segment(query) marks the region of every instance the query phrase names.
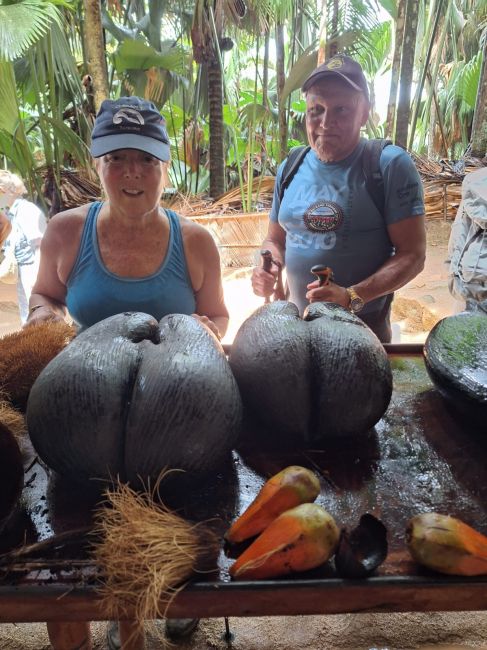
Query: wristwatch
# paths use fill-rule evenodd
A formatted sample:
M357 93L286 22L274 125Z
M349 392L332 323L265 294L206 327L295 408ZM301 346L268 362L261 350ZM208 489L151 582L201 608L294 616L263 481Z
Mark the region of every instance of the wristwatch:
M349 309L351 312L355 314L361 311L364 306L365 302L357 293L353 287L349 287L345 289L348 293L350 298Z

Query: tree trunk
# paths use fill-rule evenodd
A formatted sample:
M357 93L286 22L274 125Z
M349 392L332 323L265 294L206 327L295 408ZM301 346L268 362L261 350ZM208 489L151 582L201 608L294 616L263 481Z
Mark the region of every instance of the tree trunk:
M278 103L279 138L280 152L279 161L282 161L287 155L287 141L288 137L287 128L287 120L286 109L282 99L282 93L285 82L285 77L284 64L285 60L284 51L284 26L281 22L276 24L276 56L277 60L276 65L277 87Z
M88 72L91 78L94 96L95 109L98 110L103 100L107 98L108 94L108 78L105 54L105 47L101 17L101 9L100 0L84 0L84 16L85 24L84 33Z
M487 39L484 38L483 53L483 57L476 101L472 126L471 141L471 155L477 157L482 158L487 155Z
M396 107L398 86L401 62L401 53L403 41L406 0L399 0L397 8L397 16L395 24L395 30L394 51L391 70L390 92L387 113L385 138L391 137L394 131L394 126Z
M225 163L223 130L223 89L222 72L218 59L216 58L208 62L208 88L209 110L209 130L210 134L209 143L209 161L210 183L209 193L212 198L216 198L222 195L225 190Z
M150 0L149 5L150 24L149 27L149 44L159 52L161 49L161 24L164 11L165 3L160 0Z
M328 59L338 54L338 50L339 12L340 8L339 4L339 0L333 0L332 31L331 35L331 39L327 42L326 53L326 58Z
M327 58L327 53L326 49L327 43L327 25L328 17L327 4L327 0L322 0L321 14L319 32L319 45L317 59L317 66L321 65Z
M415 47L417 32L418 11L419 7L419 0L407 0L405 22L404 36L402 50L401 65L399 87L399 97L397 113L395 136L395 143L402 147L407 148L408 140L408 127L410 115L411 87L412 83Z
M269 57L270 35L269 29L266 29L264 37L264 51L263 68L262 91L262 102L266 113L269 112L268 85L269 75ZM262 137L262 164L261 169L263 174L266 165L267 155L267 115L262 122L261 139Z

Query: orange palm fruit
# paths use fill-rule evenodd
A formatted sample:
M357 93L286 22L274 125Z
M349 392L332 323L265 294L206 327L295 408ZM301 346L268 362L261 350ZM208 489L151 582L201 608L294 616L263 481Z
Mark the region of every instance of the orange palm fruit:
M445 574L469 576L482 575L487 575L487 537L456 518L435 513L423 513L412 518L408 524L406 532L406 539L409 550L415 561L429 568Z
M312 569L326 562L335 552L339 537L339 530L332 516L317 504L305 503L286 511L274 520L262 533L238 558L230 569L230 575L236 579L264 579Z
M244 512L233 524L225 534L225 539L231 543L237 543L259 534L277 517L287 510L300 504L314 501L320 492L320 483L316 475L308 469L300 466L289 466L270 478L263 486L255 499Z

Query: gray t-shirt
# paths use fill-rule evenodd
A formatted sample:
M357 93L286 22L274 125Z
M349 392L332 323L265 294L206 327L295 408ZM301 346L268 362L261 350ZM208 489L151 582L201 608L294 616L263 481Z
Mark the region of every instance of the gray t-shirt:
M387 226L408 217L424 214L423 189L419 175L409 155L399 147L391 145L384 148L380 161L385 191L385 213L381 216L366 189L362 165L362 155L366 140L362 138L355 150L346 158L338 162L327 163L320 161L313 150L309 151L284 194L282 204L278 201L283 162L278 171L270 219L279 223L286 233L286 251L285 260L290 293L289 300L297 305L302 314L308 303L305 297L307 284L316 279L310 272L312 265L323 264L332 268L335 282L346 287L353 285L374 273L395 252L387 231ZM381 297L366 304L362 313L370 314L380 311L387 297Z

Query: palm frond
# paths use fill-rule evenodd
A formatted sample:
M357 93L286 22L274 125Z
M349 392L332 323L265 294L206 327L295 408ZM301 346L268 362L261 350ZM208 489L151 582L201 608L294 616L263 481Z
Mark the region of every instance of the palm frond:
M65 34L58 23L54 23L50 32L52 52L52 58L56 80L59 86L64 88L68 91L70 95L80 100L82 93L82 89L79 72L69 44Z
M121 44L114 56L114 62L116 69L120 72L130 69L146 70L154 66L166 69L179 74L183 74L187 70L188 62L188 54L185 49L179 46L174 47L168 44L165 45L162 52L158 52L153 48L140 40L125 39Z
M18 122L18 112L17 95L15 79L12 63L7 61L0 61L0 105L2 108L0 112L0 129L12 136L14 134L16 126Z
M90 163L91 156L88 147L78 135L63 121L49 116L44 117L52 130L53 137L56 141L58 148L68 153L80 166L87 167Z
M391 49L392 37L391 22L385 22L374 27L370 32L369 47L359 46L357 53L357 57L367 75L370 80L374 78L386 62Z
M60 24L61 14L55 5L45 0L21 0L20 3L0 6L0 58L8 61L12 61L21 56L33 45L44 36L54 23Z

